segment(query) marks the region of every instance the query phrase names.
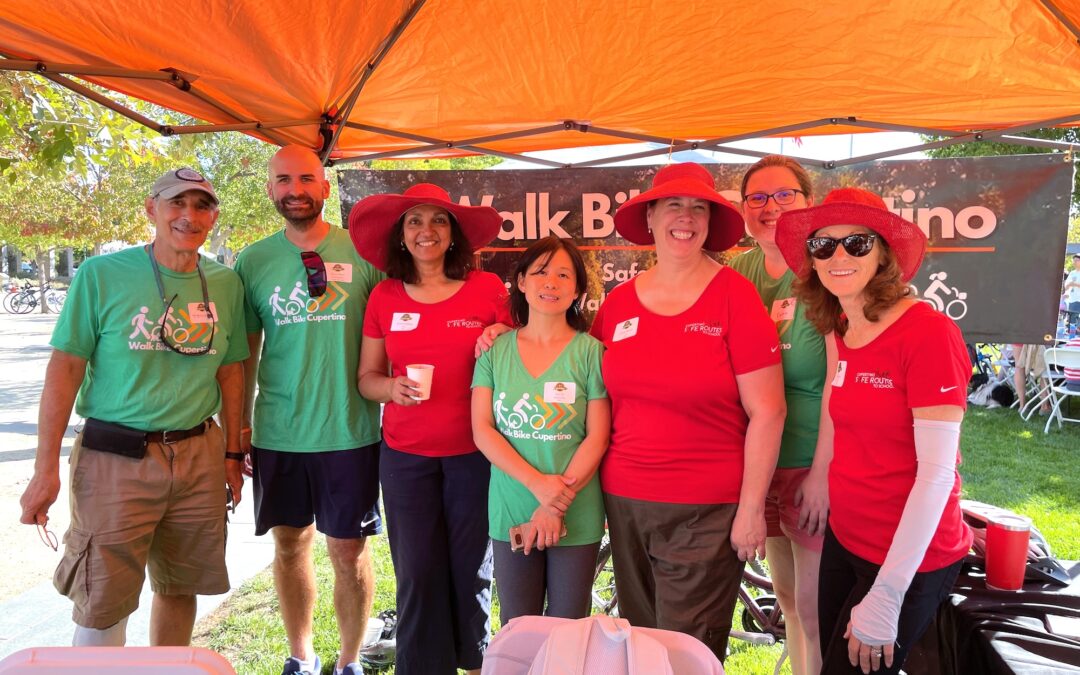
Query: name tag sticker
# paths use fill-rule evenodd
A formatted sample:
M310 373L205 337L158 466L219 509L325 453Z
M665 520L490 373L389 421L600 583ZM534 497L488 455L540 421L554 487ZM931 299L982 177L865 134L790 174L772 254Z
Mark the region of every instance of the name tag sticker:
M617 342L636 335L639 321L639 317L635 317L621 322L617 325L613 334L612 342Z
M576 383L572 382L545 382L544 387L544 401L550 403L573 403L576 398Z
M840 360L837 364L837 370L831 384L834 387L840 387L844 384L846 373L846 368L847 366L846 361Z
M393 313L391 327L391 331L411 331L417 328L420 317L419 313L400 312L402 313Z
M325 264L327 279L328 281L348 283L352 283L352 263L346 263L326 262Z
M196 324L203 324L210 323L217 320L217 316L215 304L212 300L209 304L209 312L204 306L202 302L188 303L188 313L191 323Z
M797 302L795 298L779 299L774 301L771 311L771 318L774 322L787 321L793 320Z

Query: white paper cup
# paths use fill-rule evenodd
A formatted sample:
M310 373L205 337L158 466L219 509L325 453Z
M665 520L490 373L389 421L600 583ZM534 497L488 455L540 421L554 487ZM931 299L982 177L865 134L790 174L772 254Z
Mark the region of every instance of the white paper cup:
M372 617L368 619L365 635L362 646L368 646L373 644L379 640L384 628L384 621L381 619L376 617Z
M412 398L418 400L427 400L430 398L433 373L434 366L429 364L411 364L406 367L408 378L418 383L418 394Z

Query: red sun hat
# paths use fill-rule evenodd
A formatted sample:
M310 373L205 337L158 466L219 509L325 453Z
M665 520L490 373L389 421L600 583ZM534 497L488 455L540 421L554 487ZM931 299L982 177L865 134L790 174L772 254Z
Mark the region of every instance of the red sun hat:
M615 229L625 239L639 245L655 244L655 240L648 228L646 216L648 204L655 200L668 197L689 197L707 200L714 205L710 210L709 229L703 249L716 252L727 250L736 244L744 234L744 222L740 211L716 191L713 177L705 168L696 163L689 162L664 166L655 175L650 189L637 195L620 206L614 216Z
M405 212L419 205L430 205L442 208L451 214L466 237L473 252L486 245L498 235L503 222L502 216L491 206L466 206L451 201L448 193L440 187L432 184L420 183L409 188L402 194L381 194L369 196L359 201L351 210L348 219L348 232L359 255L377 268L385 272L388 265L388 254L389 238L398 220Z
M858 188L842 188L831 191L818 206L783 212L777 222L775 241L788 266L799 278L807 279L811 270L807 239L820 229L834 225L856 225L866 227L883 238L897 258L904 282L910 281L919 269L927 247L927 238L916 225L889 211L881 197L871 192Z

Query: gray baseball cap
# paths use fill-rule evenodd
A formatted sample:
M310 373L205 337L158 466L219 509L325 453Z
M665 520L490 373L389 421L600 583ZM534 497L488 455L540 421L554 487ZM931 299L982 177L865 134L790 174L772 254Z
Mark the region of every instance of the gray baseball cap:
M220 202L210 182L199 173L187 167L169 171L155 181L151 190L151 196L154 200L160 197L170 199L178 195L191 190L201 191L209 195L215 204Z

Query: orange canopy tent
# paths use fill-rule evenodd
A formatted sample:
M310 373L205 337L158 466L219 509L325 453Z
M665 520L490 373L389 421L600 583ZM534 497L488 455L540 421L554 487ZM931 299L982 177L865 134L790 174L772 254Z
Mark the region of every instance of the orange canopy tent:
M0 25L0 69L34 71L114 107L120 107L73 77L184 112L205 124L169 127L126 110L130 116L168 135L238 129L279 144L298 143L318 149L335 162L384 157L488 153L506 156L532 150L642 141L661 142L667 147L717 149L734 140L765 135L800 135L877 129L918 131L953 137L939 144L991 137L1009 142L1009 134L1033 128L1080 123L1080 0L779 0L767 3L691 0L352 0L329 3L274 0L192 0L182 3L123 0L5 0ZM874 159L877 155L824 164L828 166Z

